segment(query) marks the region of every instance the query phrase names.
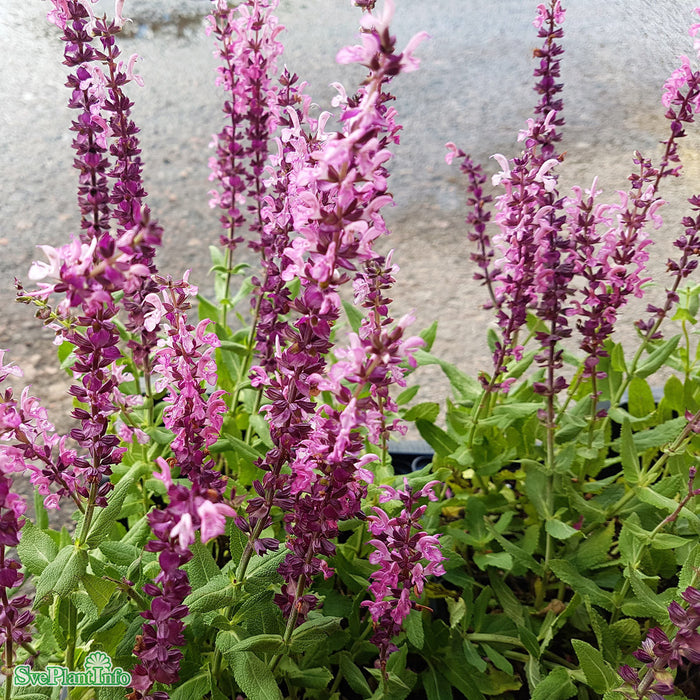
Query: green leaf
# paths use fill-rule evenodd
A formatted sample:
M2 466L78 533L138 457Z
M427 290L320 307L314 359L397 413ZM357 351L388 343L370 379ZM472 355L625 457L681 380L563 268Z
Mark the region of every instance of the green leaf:
M453 695L450 684L432 665L420 675L428 700L452 700Z
M37 580L34 607L38 607L48 596L53 595L59 597L65 597L77 588L86 571L88 559L87 551L70 545L60 550L55 558L44 570Z
M185 603L190 608L190 612L195 612L204 613L226 607L234 603L236 598L236 592L228 576L220 574L215 577L194 591L185 599Z
M510 554L514 562L532 571L539 576L543 576L543 567L541 563L536 560L521 547L508 540L502 535L498 533L492 523L487 519L485 523L487 530L494 536L496 540L506 552Z
M38 528L29 520L25 520L17 550L22 563L30 573L36 575L41 574L48 565L55 559L58 552L58 548L56 544L49 535Z
M298 627L293 633L290 642L290 648L295 652L304 652L327 639L327 637L341 628L341 624L342 618L336 617L323 616L308 620Z
M449 683L461 693L469 700L485 700L485 697L474 682L473 673L471 669L465 668L463 664L458 662L463 660L461 659L456 663L438 663L438 667Z
M372 693L371 689L360 668L356 665L347 651L342 651L338 656L340 670L353 691L365 698L371 697Z
M86 620L92 622L98 619L99 613L97 607L86 592L82 590L72 591L70 595L70 600L75 606L78 611L82 612Z
M300 669L297 667L291 667L285 670L285 674L291 684L306 689L324 689L333 678L332 674L328 668L322 667L308 668Z
M500 552L482 553L478 552L473 555L473 560L481 571L486 571L487 567L493 567L507 571L511 570L513 565L513 560L510 554L506 552Z
M200 700L205 697L210 688L210 682L209 675L205 673L191 678L169 692L170 700Z
M347 301L343 300L342 305L349 323L354 333L358 332L362 321L364 317L364 313L353 304Z
M113 526L121 516L122 507L126 497L134 482L146 465L141 463L133 466L120 480L108 498L108 502L106 507L98 509L87 536L85 543L89 548L97 547L102 541L108 537Z
M195 542L190 546L190 550L193 554L192 558L184 567L188 573L193 592L219 576L221 572L212 555L207 546L199 542Z
M590 579L580 574L574 565L570 561L562 559L555 559L550 562L550 567L552 571L558 579L572 587L573 590L584 596L588 596L593 604L598 605L611 612L614 606L611 594L602 589Z
M503 579L492 570L489 570L489 581L498 601L507 617L514 621L516 625L523 625L525 622L525 613L521 604L509 586L507 586Z
M698 578L698 569L700 569L700 544L696 544L684 561L678 580L678 591L684 591L689 586L695 586Z
M621 679L609 664L604 659L600 651L584 641L577 639L573 639L571 643L577 655L581 669L585 676L588 683L593 690L598 693L603 693L609 690L613 690L621 685Z
M457 449L458 443L443 430L432 423L421 419L416 420L416 427L421 435L435 451L439 456L446 457Z
M535 688L531 696L531 700L567 700L577 694L577 690L570 678L565 668L558 667L549 673Z
M400 392L396 399L396 403L399 407L405 405L411 401L419 391L420 387L419 385L414 385Z
M575 560L577 568L583 571L589 570L597 565L607 562L610 550L612 546L614 535L614 522L610 521L605 528L597 530L584 541L580 543L578 549L575 554Z
M198 305L198 309L199 321L209 319L215 322L219 322L220 313L218 307L200 294L197 295Z
M460 598L456 600L451 598L447 598L446 601L449 613L450 624L450 628L455 628L465 616L466 612L466 604L463 598Z
M462 649L466 662L482 673L486 671L488 667L487 663L479 654L476 646L466 638L463 641Z
M281 653L285 646L283 637L278 634L259 634L240 640L236 640L235 635L231 632L222 631L217 637L217 646L223 653L225 648L228 655L238 652L251 651L266 653Z
M538 514L543 519L547 519L550 515L546 497L548 476L535 464L528 464L525 469L526 474L525 483L525 492Z
M419 610L411 610L404 622L404 626L409 642L417 649L423 649L424 641L424 634L422 616ZM452 611L450 611L450 616L452 620ZM447 599L449 604L452 599ZM464 601L460 599L460 600L464 606Z
M36 527L41 530L49 529L49 524L48 511L44 504L45 497L40 494L38 490L34 490L33 498L35 515L36 517Z
M568 524L556 519L548 519L545 524L546 532L556 539L561 540L566 540L580 532Z
M438 322L436 319L430 326L419 333L419 337L425 342L424 350L429 353L436 338L438 326Z
M272 583L279 581L280 576L277 570L282 562L286 557L288 551L285 546L281 546L278 552L268 553L263 556L258 555L254 555L251 559L247 569L246 578L246 589L251 590L260 590L267 587Z
M136 546L119 541L107 540L99 544L99 549L105 557L108 562L121 566L129 566L141 556L141 550Z
M629 580L635 595L635 599L623 605L622 609L625 614L636 617L651 617L661 624L665 624L669 621L669 616L667 607L668 603L662 598L653 592L645 583L638 571L628 566L625 570L625 574Z
M633 375L644 378L656 372L667 360L676 348L680 340L681 336L680 334L663 342L657 349L653 351L641 365L637 369Z
M403 419L410 422L419 419L433 423L439 414L440 408L439 403L429 402L423 402L412 407L404 414Z
M236 652L229 655L222 651L230 665L237 683L250 700L282 700L282 696L274 676L266 664L262 661L252 652Z
M629 412L636 417L646 417L653 413L656 409L656 405L652 391L647 381L635 375L631 380L628 391L629 401L628 399Z
M637 495L639 499L643 502L653 506L669 514L673 513L677 510L679 503L673 499L666 497L649 487L645 487L638 490ZM697 523L700 520L697 515L684 506L680 511L680 516Z
M648 449L653 448L660 447L674 440L680 433L687 424L687 420L683 417L679 417L668 421L651 429L639 432L634 435L634 440L636 448L638 452L643 452Z
M612 369L617 372L626 372L626 365L624 355L624 349L621 343L614 344L610 353L610 360Z
M455 366L419 348L414 356L419 366L430 365L435 364L439 366L447 377L455 394L455 398L460 401L472 402L478 400L482 392L481 386L477 380L464 373Z
M494 667L507 674L514 675L514 671L511 664L503 655L488 644L482 643L481 645L484 651L494 666Z
M82 584L86 592L96 607L99 613L103 611L117 587L116 583L91 574L85 574L82 579Z

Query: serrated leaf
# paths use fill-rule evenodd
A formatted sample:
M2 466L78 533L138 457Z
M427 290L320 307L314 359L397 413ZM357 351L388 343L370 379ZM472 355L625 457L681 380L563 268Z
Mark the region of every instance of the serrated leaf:
M648 449L661 447L673 441L680 433L687 424L687 420L683 417L679 417L668 421L653 428L639 432L634 434L634 440L635 446L638 452L643 452Z
M210 680L208 674L199 674L176 687L175 689L169 690L170 700L200 700L205 697L210 688Z
M266 664L262 661L252 652L238 652L225 656L231 667L236 681L249 700L282 700L282 696L274 676Z
M308 620L298 627L293 633L290 642L290 648L295 652L303 652L315 646L320 642L326 640L328 636L340 629L341 622L342 618L325 616Z
M583 571L588 570L597 565L608 561L609 552L612 546L614 535L614 522L610 521L605 528L596 531L585 540L579 544L578 548L575 554L575 561L579 569Z
M545 524L545 528L547 533L556 539L561 540L565 540L579 533L579 530L564 522L556 519L548 519Z
M600 651L584 641L577 639L573 639L571 643L577 655L581 669L583 672L589 685L595 692L602 693L620 686L621 684L621 679L613 669L604 659Z
M700 544L696 544L688 555L683 564L678 580L678 587L679 591L683 591L689 586L695 586L698 579L698 569L700 569Z
M207 546L199 542L195 542L190 545L190 550L192 553L192 558L184 567L188 574L193 591L195 591L217 577L222 573Z
M625 574L629 580L635 595L635 599L629 603L623 605L622 609L625 614L640 617L638 613L642 612L644 616L651 617L661 624L667 624L669 616L666 602L652 591L644 582L639 573L635 570L627 567Z
M86 550L70 545L60 550L55 558L44 570L36 581L36 591L34 604L35 608L50 595L54 595L58 597L65 597L77 588L87 568L88 556Z
M322 667L308 668L300 669L297 667L291 667L286 673L286 677L292 685L306 689L324 689L333 678L333 676L329 669Z
M238 641L232 632L222 631L217 636L217 647L224 653L225 648L227 656L234 653L241 652L281 653L285 646L283 637L278 634L259 634Z
M119 541L106 540L100 543L99 549L104 555L108 562L121 566L129 566L141 556L141 550L136 546Z
M96 605L85 591L81 590L72 592L70 596L70 601L76 607L78 611L82 612L87 620L92 621L97 620L99 616L99 612Z
M279 580L280 576L277 570L282 562L285 558L288 552L287 548L283 544L278 552L269 552L263 556L255 555L252 557L248 566L245 581L247 590L266 588L271 584Z
M570 561L562 559L550 560L550 567L555 576L563 582L569 585L575 591L584 596L588 596L593 604L598 605L609 611L613 609L614 606L611 594L601 589L598 585L588 578L580 574L576 568Z
M577 694L577 690L567 673L566 669L559 667L550 672L535 688L531 696L531 700L567 700Z
M679 503L676 501L661 494L649 487L645 487L638 490L637 494L640 500L661 510L670 514L677 510ZM699 520L698 516L686 507L682 507L679 517L683 517L695 522Z
M22 563L30 573L37 575L42 573L47 566L54 560L58 552L58 548L56 544L47 533L34 526L30 520L25 520L22 532L22 536L17 547L17 552Z
M232 605L235 601L236 597L236 592L228 576L220 574L215 577L191 593L184 601L189 608L191 612L205 613Z
M454 629L459 624L466 614L466 604L463 598L460 597L459 599L455 600L451 598L446 599L449 614L450 628Z
M117 584L94 575L86 573L82 579L82 584L86 592L96 607L99 613L101 613L109 601L112 595L117 588Z
M121 516L122 507L127 495L139 473L145 465L134 465L120 480L108 497L107 506L98 510L91 526L85 542L89 548L94 548L107 538L114 524Z
M633 376L630 382L628 392L628 407L631 414L636 417L644 417L648 416L656 410L656 405L652 391L647 381L637 376Z
M409 642L417 649L423 649L424 639L423 621L420 611L415 610L411 610L404 622L404 626ZM452 599L448 599L448 606L450 601Z

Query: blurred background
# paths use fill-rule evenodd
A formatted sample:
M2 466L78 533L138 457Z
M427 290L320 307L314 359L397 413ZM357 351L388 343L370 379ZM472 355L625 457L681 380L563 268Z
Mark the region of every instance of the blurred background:
M389 182L397 204L387 215L393 235L382 243L383 249L396 248L394 261L402 268L394 294L396 317L412 309L417 315L416 332L438 319L439 327L434 352L472 374L491 365L484 339L492 315L481 308L488 295L474 281L465 232L464 182L456 165L446 166L444 142L452 141L486 165L489 175L498 170L491 154L517 155L521 149L516 139L538 98L532 90L533 50L539 43L532 22L537 2L525 0L396 0L395 30L400 48L417 32L425 29L432 38L419 47L420 71L399 76L392 85L403 130ZM0 343L25 370L25 378L50 407L67 412L66 377L57 369L51 331L43 330L30 308L14 303L13 277L24 279L32 260L41 256L36 244L61 245L77 230L76 173L72 168L70 120L59 30L44 20L50 4L43 0L0 0L0 304L3 310ZM134 118L140 129L148 203L166 231L158 267L177 277L188 267L203 293L212 294L208 247L219 239L218 215L208 207L208 145L222 123L222 94L214 85L213 43L202 28L211 3L206 0L126 0L124 15L133 18L120 44L125 57L138 52L138 68L146 87L130 86ZM668 132L660 100L663 84L683 53L693 56L693 43L686 30L694 21L693 0L568 0L562 69L566 122L562 145L567 157L560 171L563 192L576 183L588 188L596 174L610 201L617 201L616 190L626 189L635 149L657 159ZM348 0L281 0L278 16L285 27L286 65L311 84L309 90L320 109L328 109L336 80L352 91L363 71L334 64L337 50L355 42L360 13ZM679 233L685 198L700 190L700 128L683 141L684 178L665 184L665 222L652 253L652 271L661 282L648 301L662 300L665 262ZM419 399L442 400L448 387L438 368L421 368ZM620 333L631 349L636 339L630 323L642 313L638 306L627 314L628 324ZM113 13L113 6L100 0L97 11Z

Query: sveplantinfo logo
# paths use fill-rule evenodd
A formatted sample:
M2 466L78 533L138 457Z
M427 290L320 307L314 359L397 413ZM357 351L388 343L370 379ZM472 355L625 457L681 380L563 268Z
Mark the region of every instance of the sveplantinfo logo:
M88 654L85 659L83 671L72 671L62 666L49 664L44 671L36 671L27 665L15 666L13 680L14 685L20 687L26 686L113 687L129 687L132 681L131 674L119 667L113 668L112 661L107 654L101 651L95 651Z

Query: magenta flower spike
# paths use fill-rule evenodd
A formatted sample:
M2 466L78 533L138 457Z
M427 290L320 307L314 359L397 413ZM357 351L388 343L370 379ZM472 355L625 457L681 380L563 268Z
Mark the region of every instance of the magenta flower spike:
M150 693L155 682L171 684L179 679L180 647L184 645L184 618L189 612L184 600L191 591L186 572L181 567L193 556L190 548L199 530L202 542L218 537L225 531L226 518L235 516L235 510L224 501L225 481L207 450L218 439L226 409L221 389L207 396L206 385L215 386L217 378L214 350L220 345L217 336L206 331L209 321L202 321L196 327L188 323L186 312L190 307L189 298L197 293L197 288L188 283L188 272L180 282L156 276L161 295L149 294L144 300L150 310L146 314L147 324L158 324L167 334L160 340L154 355L153 370L158 376L155 385L157 391L166 391L163 425L174 433L171 446L174 456L171 460L157 459L159 470L154 475L166 485L169 502L164 509L151 511L149 522L156 538L147 543L146 550L159 553L161 572L154 581L144 586L144 592L153 597L150 610L141 613L147 621L133 651L140 660L133 672L131 700L159 700L168 696L161 691ZM181 479L186 477L189 483L175 482L170 472L177 467Z
M421 596L428 576L439 576L445 573L442 562L444 558L440 551L437 536L429 535L423 531L420 520L426 509L426 505L418 505L420 499L427 497L431 500L437 500L434 490L439 482L431 481L418 491L413 491L405 478L404 488L397 490L385 485L379 502L401 501L402 507L398 515L391 518L379 507L374 507L375 514L367 517L369 531L375 537L368 542L376 549L370 556L369 562L380 566L371 576L372 581L369 590L374 600L362 602L362 606L368 608L374 625L373 643L378 647L380 667L385 675L388 656L398 648L392 641L402 630L405 619L412 609L419 609L423 607L412 599L413 595Z

